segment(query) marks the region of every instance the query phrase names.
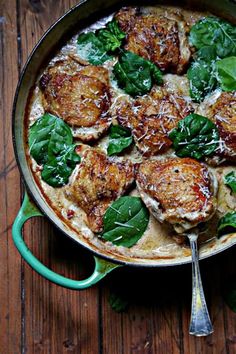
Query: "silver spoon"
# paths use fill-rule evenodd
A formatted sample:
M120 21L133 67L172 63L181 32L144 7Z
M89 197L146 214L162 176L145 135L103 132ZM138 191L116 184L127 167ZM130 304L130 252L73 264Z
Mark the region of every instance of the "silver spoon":
M197 245L198 233L195 229L193 231L187 234L190 244L192 255L192 303L190 324L189 329L189 334L197 336L205 336L210 335L213 331L213 327L209 315L203 290L200 272L198 254L198 249Z

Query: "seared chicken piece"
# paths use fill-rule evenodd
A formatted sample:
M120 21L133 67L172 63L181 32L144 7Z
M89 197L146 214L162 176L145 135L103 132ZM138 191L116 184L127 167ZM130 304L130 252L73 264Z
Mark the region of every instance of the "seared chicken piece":
M168 18L157 14L143 14L136 8L131 8L122 8L115 16L122 30L127 33L126 49L154 62L159 67L164 71L169 71L175 73L182 74L189 61L191 54L186 34L186 22L172 18Z
M41 78L40 83L40 87L43 93L43 103L45 110L60 117L73 128L73 135L83 141L89 141L99 138L102 133L107 130L111 122L111 119L108 111L110 106L110 95L108 70L102 67L89 65L82 67L75 63L72 60L64 63L59 62L52 66L48 70Z
M119 161L114 158L110 158L98 149L81 146L78 146L77 151L82 158L81 162L78 167L78 172L70 183L69 190L69 197L75 201L85 212L87 215L87 221L88 225L93 232L101 232L103 227L103 216L106 210L112 202L125 193L134 181L134 176L135 172L134 165L129 160Z
M236 161L236 92L221 92L217 90L210 96L205 99L199 106L197 112L202 115L207 117L215 123L219 131L220 138L219 147L216 151L216 154L224 159Z
M154 216L161 222L165 221L173 225L177 232L183 232L191 228L195 227L198 223L207 221L214 214L216 206L216 200L215 196L217 188L217 181L209 171L205 165L191 158L172 158L164 160L153 160L145 161L140 165L137 177L137 184L141 197Z
M121 101L117 106L115 114L120 124L131 129L137 147L144 156L150 156L164 152L172 145L172 141L169 139L168 135L171 130L176 127L178 122L192 112L193 108L190 104L184 97L169 93L165 90L161 90L153 89L150 94L139 98L133 102L126 100Z

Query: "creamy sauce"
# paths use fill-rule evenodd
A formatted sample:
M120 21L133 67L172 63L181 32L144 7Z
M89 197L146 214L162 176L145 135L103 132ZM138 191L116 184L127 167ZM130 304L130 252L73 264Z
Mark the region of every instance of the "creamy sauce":
M169 225L159 223L151 214L148 227L141 239L134 246L129 249L121 246L118 247L109 242L105 242L91 231L86 223L86 214L74 203L67 196L67 186L60 188L53 188L47 184L41 179L40 167L30 156L29 161L35 179L43 194L47 198L48 202L66 224L71 228L76 231L78 235L78 239L86 240L98 248L105 250L114 255L119 254L129 258L152 259L165 259L184 258L190 256L190 249L185 243L185 238L181 236L177 236ZM230 171L236 170L235 166L210 168L217 179L219 184L218 197L218 207L215 215L207 224L207 228L200 234L201 248L201 252L203 253L216 246L218 242L223 242L216 239L216 227L219 217L229 211L235 210L236 198L223 183L223 176ZM177 92L190 101L189 92L189 84L186 76L179 76L171 74L164 75L164 86L169 93ZM167 7L151 8L153 12L165 14L169 18L184 17L186 19L187 25L191 25L206 14L179 9L175 9ZM40 90L37 85L32 95L30 105L29 114L27 118L28 126L32 125L44 112ZM69 55L77 59L76 46L77 35L76 34L66 46L64 46L51 62L51 64L60 58L65 60ZM121 159L130 159L135 162L142 162L142 156L135 146L127 153L125 153ZM113 93L113 98L112 105L114 106L120 97L131 98L121 90L117 86L111 78L111 82ZM104 27L106 23L111 20L112 15L97 22L85 30L85 32L99 28ZM108 138L107 135L96 143L105 153L108 145ZM69 183L71 183L76 176L79 166L77 166L71 176ZM104 65L111 73L113 62L106 62ZM171 148L163 157L174 155ZM134 195L139 195L136 188L129 194ZM150 8L143 8L143 11L150 11ZM74 134L76 137L76 131L74 130ZM27 154L29 157L29 152L27 149ZM194 108L197 109L196 103Z

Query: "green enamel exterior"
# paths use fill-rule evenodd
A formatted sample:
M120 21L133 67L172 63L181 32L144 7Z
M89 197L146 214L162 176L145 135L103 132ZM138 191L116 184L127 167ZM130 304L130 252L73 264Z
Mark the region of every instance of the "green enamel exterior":
M22 234L22 229L24 224L29 218L37 216L44 216L30 200L26 192L25 195L22 206L14 222L12 230L13 240L17 248L21 255L28 264L37 272L42 276L50 281L66 288L77 290L81 290L89 287L95 284L100 280L106 276L109 272L116 268L121 266L99 258L94 256L95 262L95 267L94 271L92 275L86 279L78 281L67 278L56 273L51 270L41 263L31 252L25 243Z

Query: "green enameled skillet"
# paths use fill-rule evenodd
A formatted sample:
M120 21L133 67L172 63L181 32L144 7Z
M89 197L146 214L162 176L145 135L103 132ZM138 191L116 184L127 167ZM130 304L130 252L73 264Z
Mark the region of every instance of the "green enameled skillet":
M96 283L112 270L123 265L153 267L182 265L191 262L191 257L186 257L171 259L149 259L131 258L119 255L114 255L103 249L98 249L96 246L89 243L72 230L56 214L47 203L34 180L32 173L28 164L25 151L24 130L24 119L28 96L38 76L42 69L53 55L56 49L60 48L74 33L98 19L98 18L110 13L126 4L118 0L82 0L57 21L43 36L32 52L22 72L15 96L13 111L13 141L17 162L27 190L30 196L26 193L22 206L17 216L13 225L13 239L16 246L22 256L29 265L36 271L44 277L53 282L65 287L73 289L84 289ZM95 260L95 268L93 274L87 279L80 281L71 280L53 272L36 259L25 244L22 234L22 228L27 219L36 216L47 216L56 227L65 234L73 239L81 245L93 252ZM201 6L215 14L235 22L236 18L236 6L234 2L229 0L212 2L212 0L202 1L178 1L178 7L187 4L199 10ZM236 237L231 237L218 244L215 248L208 248L204 253L200 254L200 258L206 258L216 254L236 244ZM166 2L152 2L152 4L166 4Z

